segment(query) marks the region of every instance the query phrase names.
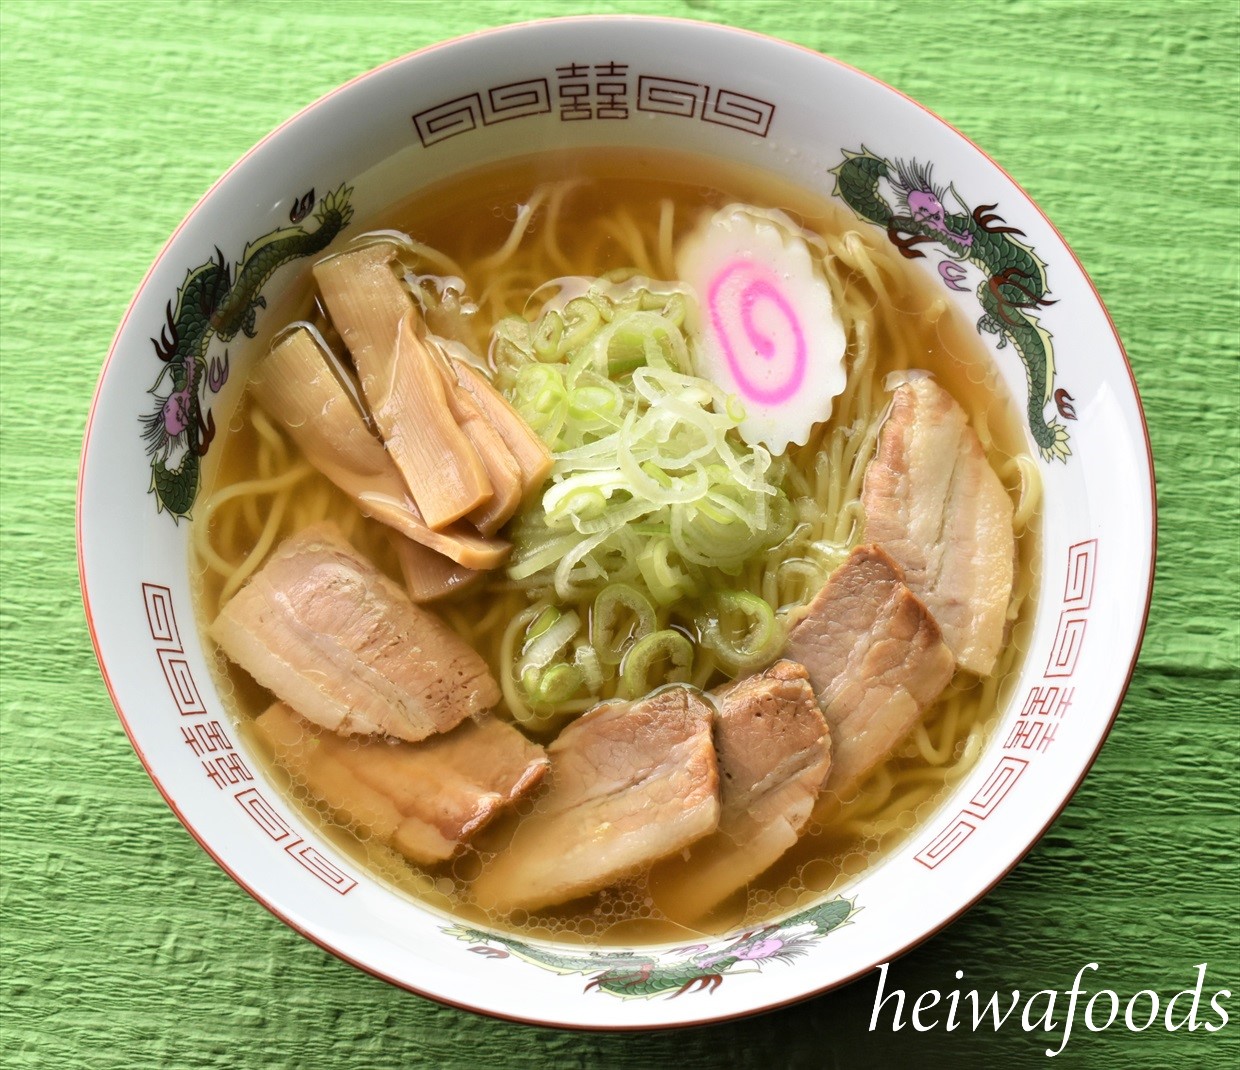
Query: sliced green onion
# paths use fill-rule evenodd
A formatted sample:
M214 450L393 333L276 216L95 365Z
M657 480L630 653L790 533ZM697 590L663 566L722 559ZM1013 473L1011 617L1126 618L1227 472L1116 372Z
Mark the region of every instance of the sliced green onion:
M604 531L585 537L566 553L554 570L554 581L556 592L560 598L566 601L589 593L591 585L598 581L607 579L605 573L591 554L607 538L608 532Z
M531 697L535 701L541 703L559 703L572 698L580 689L584 681L582 672L574 665L561 663L552 666L543 672Z
M534 354L539 361L546 363L554 363L559 361L564 330L564 319L553 310L542 317L532 335L531 342Z
M682 327L687 313L687 301L685 295L679 291L666 296L661 309L661 315L676 327Z
M634 644L625 657L621 669L621 681L620 692L624 698L636 698L665 683L684 682L692 677L693 647L687 637L675 630L665 629L646 636Z
M781 604L780 609L794 605L802 605L810 601L823 585L830 572L806 558L794 558L781 561L775 570L776 590Z
M606 665L618 665L621 661L626 647L655 631L657 620L655 609L647 596L631 584L613 582L601 590L595 598L590 620L591 643L599 659Z
M603 320L598 304L585 297L572 299L565 308L564 313L567 328L560 344L560 356L570 355L594 336L602 324Z
M530 625L525 636L526 645L543 634L553 624L561 617L560 610L553 606L548 606L542 612L538 614Z
M519 673L523 680L528 669L541 670L551 663L572 641L580 629L581 623L577 613L571 611L556 618L537 635L527 639L521 651L519 667Z
M714 612L704 615L699 622L699 631L703 642L730 671L735 672L756 668L775 655L784 638L773 609L765 600L748 592L724 591L714 597Z
M739 407L714 384L691 374L690 344L683 327L688 297L679 288L619 272L608 278L565 285L534 324L505 320L497 325L491 351L499 384L555 454L551 480L538 505L524 509L512 529L514 552L507 569L509 579L540 598L552 589L561 600L596 597L614 583L632 585L652 611L715 590L788 536L795 513L782 489L788 466L761 447L749 447L738 437ZM603 665L615 666L625 643L605 632L597 652ZM643 622L647 635L658 625ZM618 602L615 611L633 615ZM628 636L630 645L646 634Z
M556 538L547 533L537 545L531 541L523 543L507 568L508 577L517 581L526 580L539 574L563 559L564 555L580 542L579 537L573 534Z
M578 646L575 650L573 664L581 673L586 689L593 695L597 696L601 690L604 678L603 668L597 650L590 644L586 643Z
M654 537L638 555L638 568L656 604L669 605L681 597L692 593L695 588L694 581L679 567L669 559L673 548L671 539L666 537Z
M562 530L574 529L582 530L579 522L597 519L605 514L608 500L617 488L622 485L605 473L585 473L554 485L544 494L543 503L547 526Z
M541 674L537 669L530 667L522 671L519 675L522 687L527 696L532 696L536 693Z
M597 420L617 412L623 404L623 397L613 385L587 382L574 388L568 398L569 413L576 420Z

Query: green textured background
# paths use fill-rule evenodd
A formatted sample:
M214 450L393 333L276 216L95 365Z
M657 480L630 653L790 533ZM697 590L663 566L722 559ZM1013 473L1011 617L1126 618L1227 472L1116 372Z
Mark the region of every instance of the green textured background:
M0 412L2 792L0 1062L7 1067L740 1067L1037 1066L1049 1039L1008 1024L999 1034L866 1032L876 984L872 975L839 992L762 1018L688 1032L615 1036L577 1035L483 1020L394 989L337 961L277 922L215 867L165 807L127 743L99 678L80 608L73 544L74 488L81 434L98 371L126 304L164 240L211 182L270 128L335 85L386 60L448 36L531 17L595 11L677 14L759 29L844 59L917 98L982 144L1041 203L1092 274L1125 341L1146 406L1158 470L1161 544L1150 627L1130 694L1095 768L1065 813L1021 865L981 905L892 967L892 981L912 993L955 986L954 970L982 991L1065 987L1085 962L1101 963L1096 987L1174 993L1209 962L1208 989L1232 988L1232 1023L1218 1035L1076 1031L1059 1065L1112 1068L1240 1064L1240 881L1238 877L1240 526L1240 359L1237 270L1240 150L1240 8L1236 3L1178 4L714 2L202 3L0 3L2 151Z

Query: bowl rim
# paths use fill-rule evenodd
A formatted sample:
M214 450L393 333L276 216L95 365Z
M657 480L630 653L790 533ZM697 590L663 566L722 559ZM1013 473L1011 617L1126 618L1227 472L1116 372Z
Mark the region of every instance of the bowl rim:
M160 248L128 302L97 378L84 428L75 491L75 544L83 609L98 668L121 725L142 766L167 805L196 843L237 885L278 920L334 957L373 977L438 1004L493 1019L577 1032L633 1033L707 1026L754 1017L792 1006L845 987L874 970L875 964L843 977L815 985L800 994L746 1010L709 1015L662 1025L577 1023L503 1013L445 997L363 962L299 925L274 902L242 879L186 818L137 741L111 681L102 653L88 588L83 557L83 488L87 455L103 384L133 310L154 272L185 227L224 182L254 154L287 127L346 90L389 69L441 49L455 47L480 38L552 24L599 24L615 22L682 25L750 38L796 50L857 75L902 98L957 136L1009 181L1051 230L1080 272L1106 322L1128 376L1144 442L1149 481L1148 498L1150 504L1149 561L1143 607L1131 657L1113 707L1094 748L1074 783L1041 827L1004 870L981 886L957 911L929 925L923 933L889 954L888 962L901 958L954 923L987 896L1026 858L1072 801L1108 738L1133 680L1149 619L1157 561L1158 513L1154 459L1148 424L1132 366L1113 319L1094 282L1068 242L1030 194L997 161L958 128L909 95L845 61L789 40L748 29L699 19L643 14L597 14L545 17L488 27L433 43L401 55L357 75L315 99L267 133L231 165L201 195Z

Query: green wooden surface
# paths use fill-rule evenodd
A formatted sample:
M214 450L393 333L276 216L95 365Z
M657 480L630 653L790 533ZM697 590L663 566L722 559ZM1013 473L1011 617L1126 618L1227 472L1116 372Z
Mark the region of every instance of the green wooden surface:
M351 969L279 924L213 865L164 806L127 743L99 678L80 608L73 545L74 486L82 428L99 367L130 296L164 240L204 189L249 146L291 113L351 76L422 45L481 27L543 15L618 11L675 14L756 28L840 57L912 95L980 142L1041 203L1092 274L1126 343L1149 419L1158 473L1161 541L1153 610L1137 674L1113 733L1079 794L1027 859L982 904L893 967L892 980L913 994L956 985L954 970L983 992L1065 987L1085 962L1100 962L1097 987L1175 993L1208 961L1208 989L1231 988L1232 1023L1219 1034L1088 1032L1079 1023L1060 1065L1110 1068L1236 1065L1240 1058L1238 825L1240 513L1240 359L1237 272L1240 11L1235 3L968 3L604 2L89 4L1 0L0 402L2 821L0 1064L15 1067L741 1067L1036 1066L1049 1038L1008 1025L996 1035L867 1031L875 980L756 1020L680 1033L593 1037L493 1022L431 1004Z

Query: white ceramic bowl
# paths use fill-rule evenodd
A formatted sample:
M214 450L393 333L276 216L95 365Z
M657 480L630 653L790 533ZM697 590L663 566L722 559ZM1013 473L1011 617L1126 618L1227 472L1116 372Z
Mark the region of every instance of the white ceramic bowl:
M104 678L134 747L171 807L211 856L259 901L311 940L380 977L450 1004L523 1021L608 1029L653 1028L718 1020L771 1008L842 984L915 945L966 909L1013 867L1061 810L1092 762L1118 709L1135 661L1148 609L1154 550L1154 505L1148 440L1129 365L1092 284L1051 225L1015 183L966 138L898 92L818 54L761 36L701 23L622 17L553 20L482 33L398 59L321 99L261 142L215 185L174 233L134 297L103 368L83 448L78 517L81 578L88 617ZM1055 303L1036 310L1054 348L1054 400L1045 412L1067 430L1070 457L1040 462L1046 484L1041 594L1020 680L978 765L926 824L838 900L784 919L756 934L736 934L695 947L575 950L467 931L359 871L291 808L247 752L215 690L193 614L187 566L189 522L159 510L141 430L157 375L201 343L210 369L165 415L171 430L188 422L191 442L207 440L207 411L221 427L255 356L240 330L247 312L263 317L245 271L220 283L233 289L212 333L192 324L193 287L221 281L212 261L238 263L248 243L281 227L312 233L335 218L306 216L289 194L349 188L357 218L461 169L546 147L618 144L670 147L757 165L831 197L837 167L852 153L930 164L968 209L989 204L1042 260ZM1009 265L948 260L933 204L927 204L918 262L971 322L981 315L977 287ZM1014 396L1026 398L1026 371L1013 346L997 350L998 335L983 336ZM290 254L260 290L268 302L309 268L311 258ZM182 488L169 485L162 499L175 510Z

